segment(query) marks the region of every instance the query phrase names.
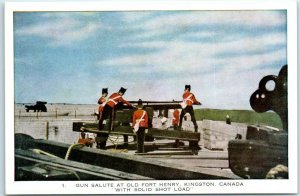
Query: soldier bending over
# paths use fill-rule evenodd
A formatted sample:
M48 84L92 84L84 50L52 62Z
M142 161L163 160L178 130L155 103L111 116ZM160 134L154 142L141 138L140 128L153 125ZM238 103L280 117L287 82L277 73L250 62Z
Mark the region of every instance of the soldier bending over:
M120 102L129 106L132 106L129 102L122 98L126 90L125 88L121 87L121 88L118 93L113 93L109 98L103 109L99 122L99 130L103 130L103 121L109 117L109 124L108 129L111 130L112 130L113 119L114 107ZM96 136L99 136L97 143L97 148L105 149L106 143L108 136L108 134L106 133L101 133ZM99 140L100 138L100 142Z

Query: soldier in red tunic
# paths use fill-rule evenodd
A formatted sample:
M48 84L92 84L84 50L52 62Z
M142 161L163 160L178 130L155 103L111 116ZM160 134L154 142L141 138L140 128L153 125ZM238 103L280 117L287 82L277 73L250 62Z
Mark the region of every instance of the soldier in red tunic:
M103 88L102 91L102 95L98 100L99 107L98 108L98 116L97 114L98 121L101 117L101 115L105 105L107 101L108 89L109 88Z
M94 140L89 138L86 138L86 135L83 131L81 134L81 138L79 138L77 143L84 144L85 146L92 147L92 146L94 142Z
M179 122L179 117L180 113L178 109L175 109L173 113L172 125L175 131L176 129L177 131ZM180 143L181 142L177 139L176 139L174 144L172 145L175 147L179 147Z
M148 127L148 115L146 111L144 110L143 109L143 104L141 99L139 99L137 108L138 108L133 114L133 121L132 121L134 129L135 129L134 132L136 132L137 138L137 152L135 153L143 153L144 151L145 132L145 131ZM139 125L136 127L134 126Z
M191 119L194 125L195 132L198 132L198 127L195 118L193 107L192 105L201 105L201 103L195 98L194 94L190 92L191 88L191 86L189 85L185 85L185 88L183 96L183 101L185 106L182 107L182 112L181 110L179 125L179 129L181 129L182 125L182 120L185 114L188 113L191 115Z
M179 118L180 113L178 109L175 109L173 113L173 115L172 124L175 130L178 128Z

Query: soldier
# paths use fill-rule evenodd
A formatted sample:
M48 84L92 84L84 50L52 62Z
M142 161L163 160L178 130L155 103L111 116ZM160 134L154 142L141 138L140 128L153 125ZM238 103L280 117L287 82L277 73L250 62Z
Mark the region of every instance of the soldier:
M178 109L175 109L173 113L173 115L172 124L175 130L178 129L179 117L180 114Z
M86 138L86 134L83 132L81 132L81 139L80 137L77 143L84 144L85 146L92 147L92 146L94 142L94 140L90 138Z
M174 129L175 130L179 129L178 128L179 118L180 113L178 109L175 109L173 113L172 125ZM173 145L174 147L178 147L180 146L180 142L179 139L176 139L174 144Z
M189 85L185 85L185 88L183 96L183 103L181 104L182 108L181 115L180 113L179 129L183 128L182 127L182 121L185 114L188 113L191 115L191 119L194 125L195 132L198 132L198 127L195 118L193 107L192 105L200 105L202 104L198 101L196 99L193 93L190 92L191 88L191 86Z
M109 88L103 88L102 91L102 95L98 100L99 107L98 108L98 116L97 114L98 121L100 119L103 109L107 101L108 89Z
M148 115L146 111L144 110L143 109L143 103L141 99L139 99L137 108L138 108L133 114L133 119L132 124L133 122L134 132L136 133L137 137L137 149L136 153L143 153L144 151L145 129L146 130L148 127Z
M118 104L120 102L129 106L133 106L121 96L125 95L124 94L126 90L125 88L121 87L121 88L117 93L113 93L109 98L103 109L99 122L99 130L103 130L103 122L109 115L109 130L112 130L113 119L113 115L114 111L113 110L117 103ZM105 149L106 143L108 136L108 134L106 133L100 133L102 134L98 134L100 138L99 144L98 142L97 144L97 148Z

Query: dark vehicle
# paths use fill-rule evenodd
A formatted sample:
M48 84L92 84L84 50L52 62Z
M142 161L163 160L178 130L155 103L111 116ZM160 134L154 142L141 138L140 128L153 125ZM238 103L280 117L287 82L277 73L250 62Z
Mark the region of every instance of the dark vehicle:
M280 71L278 76L269 75L262 78L259 84L259 88L254 92L250 98L250 105L255 111L261 113L269 110L273 110L280 116L284 130L281 130L267 126L248 126L246 138L245 140L231 140L228 145L229 161L229 165L231 169L235 174L244 178L259 179L266 178L266 176L275 170L274 178L288 178L288 173L287 169L288 163L288 131L287 116L288 112L287 107L287 65L284 65ZM271 81L273 81L275 85L274 89L269 89L266 84ZM284 166L285 170L281 171L275 168L282 168Z
M45 104L47 104L47 102L39 101L37 101L35 105L25 105L26 112L30 112L28 111L33 110L35 112L47 112L47 108L46 108Z

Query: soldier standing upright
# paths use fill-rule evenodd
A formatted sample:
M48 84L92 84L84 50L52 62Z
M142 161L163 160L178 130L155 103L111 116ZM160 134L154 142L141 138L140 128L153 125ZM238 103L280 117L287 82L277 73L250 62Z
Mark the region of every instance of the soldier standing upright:
M132 120L134 131L137 136L137 152L135 153L143 153L144 151L145 132L145 131L148 127L148 115L146 111L144 110L143 109L143 103L141 99L139 99L137 108L138 108L133 114L133 122Z
M191 88L191 86L189 85L185 85L185 88L183 96L183 104L181 104L182 108L181 115L180 113L179 129L183 128L182 127L182 121L185 114L188 113L191 115L191 119L194 125L195 132L198 132L198 127L195 118L193 107L192 105L201 105L201 103L195 98L194 94L190 92Z

